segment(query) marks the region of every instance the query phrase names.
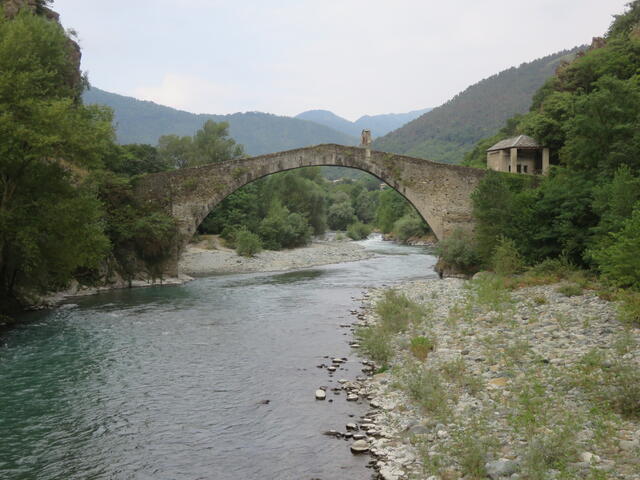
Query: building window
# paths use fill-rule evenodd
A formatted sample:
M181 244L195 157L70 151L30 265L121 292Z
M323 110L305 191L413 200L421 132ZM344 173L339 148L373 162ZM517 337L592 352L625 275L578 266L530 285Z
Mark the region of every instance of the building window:
M528 173L528 166L526 165L523 166L523 171L524 173Z
M508 166L508 171L511 172L511 165Z
M518 164L517 167L517 173L521 173L521 168L522 168L521 164Z

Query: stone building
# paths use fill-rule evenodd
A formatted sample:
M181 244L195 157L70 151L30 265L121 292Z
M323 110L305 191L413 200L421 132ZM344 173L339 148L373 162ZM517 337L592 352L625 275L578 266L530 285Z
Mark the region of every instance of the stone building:
M499 142L494 145L487 150L487 167L493 170L505 172L528 174L547 174L549 169L549 148L541 146L531 137L524 135L519 136L506 139Z

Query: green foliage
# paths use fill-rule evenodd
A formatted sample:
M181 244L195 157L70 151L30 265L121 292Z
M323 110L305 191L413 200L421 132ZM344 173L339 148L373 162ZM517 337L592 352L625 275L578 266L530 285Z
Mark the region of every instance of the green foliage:
M329 227L333 230L346 230L348 226L356 221L355 211L351 204L350 199L347 194L340 192L342 193L329 208L327 215L327 222Z
M150 145L133 144L120 146L113 143L104 159L105 167L115 173L129 177L151 173L156 173L168 170L171 166L166 163L164 159L160 157L156 148Z
M466 273L470 273L478 270L481 264L481 258L478 252L478 248L473 237L468 233L457 228L450 236L438 243L436 251L439 259L447 265L452 267L461 272Z
M418 156L432 160L450 163L460 163L479 140L494 134L507 119L515 114L523 114L528 111L533 95L555 71L562 62L574 58L579 49L573 49L548 56L501 72L471 86L441 106L375 141L374 148L378 150ZM486 157L486 152L475 152L473 158Z
M274 250L278 250L282 248L292 248L305 245L310 241L311 233L311 229L304 217L297 213L292 213L278 201L274 201L271 205L268 215L259 225L258 230L261 239L265 248Z
M262 245L260 237L246 229L240 229L235 235L236 252L240 255L246 257L253 257L262 250Z
M69 55L68 39L59 25L23 10L14 20L8 20L0 16L0 130L3 140L0 144L0 280L0 303L4 304L25 290L64 285L77 270L96 268L108 252L109 243L102 230L102 207L93 190L83 183L87 167L98 167L111 139L110 116L104 109L84 107L78 103L76 87L73 80L77 73Z
M618 308L618 314L621 321L629 325L640 327L640 293L636 292L628 291L620 295L620 304Z
M623 222L620 232L611 234L612 242L593 252L594 257L603 276L613 284L622 287L640 288L640 203L638 203L630 218Z
M140 258L146 262L153 270L171 255L174 239L177 232L177 227L173 218L153 205L146 203L141 204L134 194L131 179L108 172L97 172L92 178L101 199L106 208L105 223L105 232L108 236L113 246L113 253L118 261L125 277L130 279L137 273L140 268L135 259ZM149 272L153 274L159 273L155 271Z
M524 263L514 241L503 236L499 238L498 244L494 252L492 262L493 270L496 274L504 276L507 275L513 275L522 272L524 269Z
M379 196L379 205L376 214L376 224L382 233L389 233L393 230L395 222L405 215L411 208L407 201L399 193L392 189L385 189Z
M360 240L365 239L372 233L372 228L368 225L364 224L360 222L357 222L350 225L347 230L347 235L353 240Z
M547 178L530 179L492 173L487 175L473 196L474 214L478 221L477 230L478 249L483 263L487 264L501 234L512 240L525 263L532 264L562 256L574 265L598 269L612 285L640 288L638 253L639 220L631 213L640 200L640 80L637 73L640 66L640 39L635 31L639 7L634 1L625 14L617 16L602 47L592 49L558 69L556 76L549 80L535 95L531 112L513 119L505 128L510 134L527 133L551 149L551 161L558 164ZM496 137L478 145L478 154L468 160L479 164L479 151Z
M240 158L244 155L242 146L237 144L234 139L230 138L228 130L229 126L226 122L217 123L208 119L193 137L188 136L166 135L160 137L158 141L158 154L163 162L176 168L192 167Z
M425 236L430 230L425 221L412 209L411 211L403 216L394 223L393 230L395 239L402 243L406 243L411 238Z

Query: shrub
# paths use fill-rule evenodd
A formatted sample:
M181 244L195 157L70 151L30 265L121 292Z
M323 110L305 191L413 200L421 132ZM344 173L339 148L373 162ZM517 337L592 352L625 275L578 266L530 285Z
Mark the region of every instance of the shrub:
M597 263L604 277L614 285L622 287L632 287L640 290L640 205L636 203L632 216L624 222L621 232L612 234L612 243L593 252L593 256Z
M429 228L422 218L421 218L414 212L410 212L402 217L393 224L393 231L395 235L395 239L405 244L410 238L424 235L429 232Z
M237 232L235 236L236 252L240 255L246 257L253 257L254 255L262 250L262 244L260 238L255 234L246 229L242 229Z
M414 356L418 359L422 361L426 359L428 355L435 347L434 342L426 337L422 336L418 336L411 339L409 349Z
M354 209L352 206L347 196L346 199L333 204L329 209L327 215L327 222L329 227L334 230L344 230L352 223L357 220Z
M283 248L292 248L304 245L308 243L311 237L312 230L307 221L300 213L290 213L288 209L279 202L275 201L271 205L267 217L261 221L258 232L265 248L276 250Z
M522 272L524 269L524 263L514 241L506 237L502 236L499 239L498 244L492 258L492 262L493 270L499 275L513 275Z
M370 226L360 222L357 222L350 225L347 230L347 235L353 240L361 240L367 238L370 234L372 230Z
M436 250L440 260L445 264L458 270L464 273L471 273L477 271L481 264L481 260L476 249L475 242L472 235L460 229L456 229L449 237L439 242Z

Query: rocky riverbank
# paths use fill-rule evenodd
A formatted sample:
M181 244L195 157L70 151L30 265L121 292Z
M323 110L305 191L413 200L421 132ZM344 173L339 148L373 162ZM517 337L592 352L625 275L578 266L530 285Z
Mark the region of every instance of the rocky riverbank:
M225 273L245 273L279 271L337 263L356 261L371 258L374 254L365 250L361 245L350 241L315 241L308 246L290 250L272 251L263 251L250 258L237 255L235 251L221 246L217 239L208 239L195 244L190 244L180 260L180 271L187 275L196 276Z
M593 290L575 291L558 284L505 290L488 276L471 281L456 279L432 280L409 283L397 289L422 308L422 319L389 340L394 354L387 371L348 385L350 392L369 400L373 410L358 428L364 430L381 479L425 478L431 480L473 479L640 479L640 329L621 324L616 317L615 305L599 298ZM375 308L386 293L381 288L367 294L356 326L375 325L380 320ZM412 345L420 343L430 345L425 359Z

